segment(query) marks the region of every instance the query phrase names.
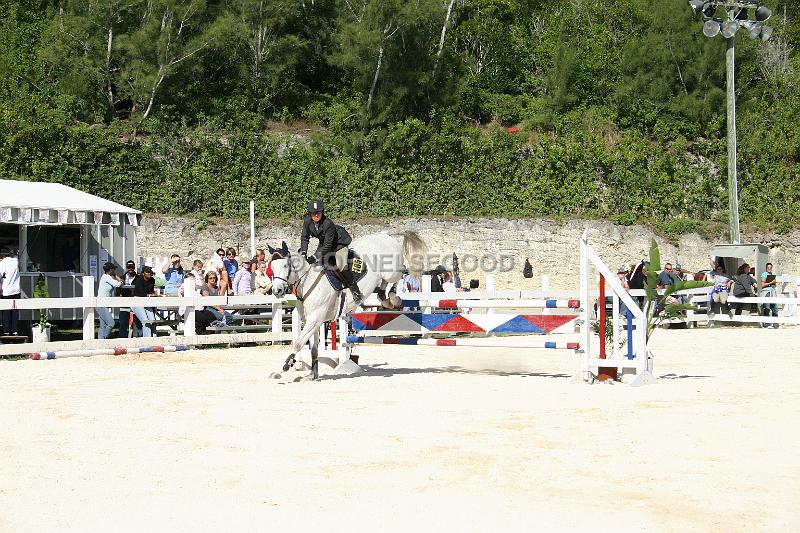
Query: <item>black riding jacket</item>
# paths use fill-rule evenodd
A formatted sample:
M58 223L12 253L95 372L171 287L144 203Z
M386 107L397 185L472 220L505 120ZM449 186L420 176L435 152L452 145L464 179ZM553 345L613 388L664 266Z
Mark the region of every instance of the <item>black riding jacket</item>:
M313 237L319 239L320 243L313 255L318 261L327 255L337 251L348 246L352 240L348 232L343 228L333 223L330 219L323 215L322 219L319 223L319 229L316 228L315 224L310 215L305 215L303 222L303 226L301 236L301 243L300 252L307 253L310 238Z

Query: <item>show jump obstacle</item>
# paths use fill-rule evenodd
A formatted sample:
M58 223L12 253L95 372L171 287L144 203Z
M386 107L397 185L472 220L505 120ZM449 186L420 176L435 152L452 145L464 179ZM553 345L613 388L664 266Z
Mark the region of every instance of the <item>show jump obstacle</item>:
M583 381L592 382L600 376L631 376L630 385L637 386L656 382L652 372L652 358L646 348L646 316L588 243L587 232L580 239L580 298L555 299L534 291L488 291L459 293L457 299L441 299L442 293L402 293L404 311L364 311L351 314L352 335L346 335L347 325L343 320L339 323L340 337L338 350L336 346L336 334L331 331L332 347L320 350L321 360L342 361L351 359L354 346L360 344L492 347L503 348L572 350L579 355L579 376ZM614 348L606 355L605 344L593 335L590 314L594 303L590 293L590 275L595 272L600 276L601 291L608 282L613 300ZM620 352L618 331L623 321L627 326L627 347L624 354ZM605 325L605 306L599 305L599 321L601 327ZM624 317L620 312L620 301L631 311Z

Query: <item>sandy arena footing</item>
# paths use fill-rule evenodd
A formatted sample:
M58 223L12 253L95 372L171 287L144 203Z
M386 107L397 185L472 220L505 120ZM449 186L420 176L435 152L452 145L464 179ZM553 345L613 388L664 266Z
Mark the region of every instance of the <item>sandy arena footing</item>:
M579 362L570 351L362 345L356 349L365 372L355 376L329 376L317 383L267 380L267 375L281 366L287 347L244 348L40 361L0 361L3 439L0 443L0 531L240 531L245 530L388 531L587 530L598 531L800 531L800 470L798 412L800 401L800 329L721 328L656 331L652 345L659 384L647 387L570 384Z

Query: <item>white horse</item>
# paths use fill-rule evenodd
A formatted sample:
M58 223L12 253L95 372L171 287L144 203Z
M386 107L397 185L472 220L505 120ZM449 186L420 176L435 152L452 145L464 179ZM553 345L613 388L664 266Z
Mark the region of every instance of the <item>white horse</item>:
M312 368L309 377L313 380L318 379L318 361L319 329L321 325L353 311L357 307L349 290L335 290L327 280L321 264L309 265L305 256L298 253L289 253L287 257L272 260L273 281L272 292L278 299L295 289L303 324L299 337L293 341L290 354L284 364L283 371L288 371L295 362L295 356L310 339L311 341ZM404 232L402 245L388 233L366 235L353 241L349 247L355 251L366 266L368 272L357 282L361 291L367 298L377 287L383 306L393 308L400 307L401 301L395 294L387 299L385 291L389 284L395 283L401 279L405 260L424 251L425 244L415 232ZM343 291L345 297L342 303L339 297ZM277 379L281 374L273 374Z

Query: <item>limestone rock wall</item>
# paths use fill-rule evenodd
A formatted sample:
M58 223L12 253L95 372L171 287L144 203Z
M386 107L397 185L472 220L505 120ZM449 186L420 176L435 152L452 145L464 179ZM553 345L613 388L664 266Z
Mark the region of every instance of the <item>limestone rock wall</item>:
M551 289L576 289L578 285L579 238L586 227L589 231L590 242L611 269L637 262L647 256L653 232L640 226L618 226L605 221L481 218L466 218L460 219L409 218L389 221L378 220L342 223L354 237L385 231L416 231L427 244L430 269L441 263L449 267L451 254L455 252L460 257L462 265L461 280L466 285L470 279L478 279L483 287L487 269L495 274L497 289L541 289L541 275L550 275ZM144 216L138 239L140 256L164 256L178 252L183 258L208 260L216 248L234 246L242 256L250 256L249 227L245 221L215 220L213 224L200 229L197 219L149 214ZM677 245L657 236L663 261L679 262L685 269L696 270L708 268L708 252L715 242L705 240L696 234L681 236ZM779 274L800 274L800 231L787 235L745 235L742 241L762 243L769 247L771 259ZM256 226L256 247L277 246L284 239L294 251L299 247L300 222L259 221ZM532 279L524 279L521 274L524 257L529 257L535 271Z

